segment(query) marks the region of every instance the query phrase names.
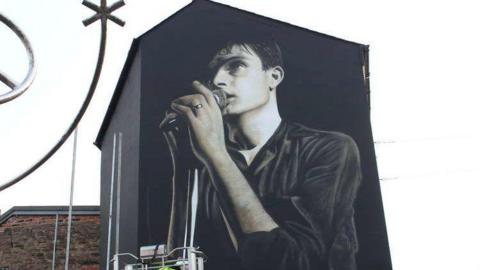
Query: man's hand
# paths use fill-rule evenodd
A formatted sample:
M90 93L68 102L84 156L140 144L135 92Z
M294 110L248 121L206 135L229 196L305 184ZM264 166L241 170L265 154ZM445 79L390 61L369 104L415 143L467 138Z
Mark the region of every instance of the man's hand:
M224 134L224 129L222 115L221 111L213 95L209 89L196 80L192 85L197 94L189 95L178 98L171 103L171 108L188 122L190 137L194 154L203 162L208 166L213 162L214 158L220 158L228 154L226 150Z
M265 210L262 205L257 196L248 183L245 177L231 158L226 149L222 114L211 91L200 83L195 81L192 86L198 94L189 95L178 98L172 102L171 107L174 111L185 118L188 123L191 142L194 153L206 166L211 176L214 186L221 185L225 193L218 193L221 198L231 201L232 205L241 229L245 233L249 233L261 231L271 231L278 226L272 218ZM236 236L231 234L233 244L236 245ZM227 224L232 221L226 220Z

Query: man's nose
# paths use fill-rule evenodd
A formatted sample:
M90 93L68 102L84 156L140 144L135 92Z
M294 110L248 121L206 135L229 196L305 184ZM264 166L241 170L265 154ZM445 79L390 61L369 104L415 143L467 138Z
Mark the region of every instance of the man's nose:
M226 87L228 84L229 77L227 72L225 70L219 69L221 70L218 70L213 79L213 83L215 87L221 88Z

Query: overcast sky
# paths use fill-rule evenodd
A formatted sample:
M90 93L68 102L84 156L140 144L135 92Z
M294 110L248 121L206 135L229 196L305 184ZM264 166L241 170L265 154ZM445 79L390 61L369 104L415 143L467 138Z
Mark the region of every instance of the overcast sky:
M370 45L372 122L382 189L394 269L446 269L479 270L480 264L477 260L480 222L480 167L479 83L480 43L478 28L480 24L479 5L474 1L380 1L299 1L221 0L220 2L341 38ZM31 40L38 60L38 74L31 88L22 96L0 107L0 184L4 183L25 170L46 153L66 130L76 114L88 90L97 58L100 33L99 22L85 28L80 22L94 13L82 5L80 0L0 0L0 12L15 22ZM91 105L79 127L77 166L74 204L99 204L100 151L92 145L107 108L132 40L190 2L186 1L126 0L126 6L113 13L128 23L122 28L109 21L106 59L99 84ZM70 139L51 160L20 183L0 193L0 208L3 212L16 205L67 205L73 147ZM0 23L0 71L20 81L27 71L27 60L23 47L8 28ZM9 90L0 84L0 94Z

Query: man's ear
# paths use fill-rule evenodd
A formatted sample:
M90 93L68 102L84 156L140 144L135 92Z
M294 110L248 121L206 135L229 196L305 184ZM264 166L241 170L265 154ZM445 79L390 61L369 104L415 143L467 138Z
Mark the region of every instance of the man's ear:
M268 72L269 77L268 84L270 85L268 85L271 90L275 89L282 81L284 77L284 71L282 67L280 66L277 66L270 68Z

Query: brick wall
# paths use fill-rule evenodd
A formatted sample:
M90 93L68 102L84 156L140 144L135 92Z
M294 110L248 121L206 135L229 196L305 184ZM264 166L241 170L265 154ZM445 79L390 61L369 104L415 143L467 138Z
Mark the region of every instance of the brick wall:
M25 216L12 216L5 222L0 225L0 267L8 267L9 270L40 270L51 269L55 226L55 216ZM72 225L71 240L69 262L69 269L74 270L93 270L99 269L99 248L100 228L99 215L86 216L79 215L72 217ZM68 216L64 215L59 215L56 251L56 256L55 269L64 269Z

